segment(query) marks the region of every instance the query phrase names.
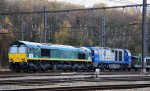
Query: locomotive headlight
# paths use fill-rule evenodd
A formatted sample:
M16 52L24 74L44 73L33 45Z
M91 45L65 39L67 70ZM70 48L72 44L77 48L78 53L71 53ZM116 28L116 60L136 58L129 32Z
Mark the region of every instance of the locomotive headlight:
M13 59L11 58L9 58L9 62L13 62Z
M23 60L21 61L26 62L26 59L24 58L21 59Z

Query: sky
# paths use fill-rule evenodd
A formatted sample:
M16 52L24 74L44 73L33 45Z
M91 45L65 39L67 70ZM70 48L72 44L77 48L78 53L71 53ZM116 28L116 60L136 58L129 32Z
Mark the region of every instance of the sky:
M131 4L129 5L134 4L142 4L143 0L48 0L51 1L55 1L62 2L71 3L83 5L86 7L91 7L94 5L92 4L99 3L104 3L108 6L118 6L123 5L127 5ZM150 0L147 0L147 3L150 4Z

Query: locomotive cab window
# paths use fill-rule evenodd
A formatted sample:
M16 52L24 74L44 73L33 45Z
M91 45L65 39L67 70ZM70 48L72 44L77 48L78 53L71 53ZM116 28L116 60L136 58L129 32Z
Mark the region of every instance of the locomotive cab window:
M146 59L146 63L149 67L150 63L150 59Z
M50 49L41 49L41 57L46 58L50 58Z
M119 52L115 51L115 61L119 61L117 60L118 58L118 53Z
M98 50L94 50L94 53L97 54L98 54Z
M28 52L31 54L33 54L33 48L28 48Z
M114 50L111 50L112 53L114 53Z
M119 51L119 61L122 61L122 51Z
M78 59L86 59L86 55L83 53L79 53L78 55Z
M94 50L90 50L92 51L92 55L94 55Z

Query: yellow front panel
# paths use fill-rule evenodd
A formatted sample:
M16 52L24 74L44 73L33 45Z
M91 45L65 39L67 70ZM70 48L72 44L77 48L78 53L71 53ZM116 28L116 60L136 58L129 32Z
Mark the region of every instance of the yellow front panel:
M15 54L9 53L9 62L27 62L26 54L21 54L17 53Z

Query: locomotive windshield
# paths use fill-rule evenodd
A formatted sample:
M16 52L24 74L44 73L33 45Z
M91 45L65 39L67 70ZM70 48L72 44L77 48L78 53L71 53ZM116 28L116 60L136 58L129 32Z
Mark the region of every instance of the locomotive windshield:
M10 47L9 53L26 53L26 47L23 45L22 44L19 48L17 45L14 45Z
M18 51L18 49L16 45L12 46L11 45L9 52L12 53L17 53Z
M22 45L19 47L18 48L19 53L26 53L26 47Z

